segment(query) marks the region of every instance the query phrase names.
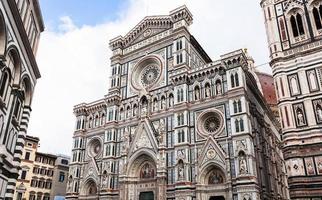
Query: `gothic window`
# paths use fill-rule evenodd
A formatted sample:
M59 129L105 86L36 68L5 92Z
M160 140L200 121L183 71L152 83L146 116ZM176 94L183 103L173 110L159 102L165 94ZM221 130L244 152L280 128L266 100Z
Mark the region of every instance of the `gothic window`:
M280 26L281 36L282 41L285 41L287 38L285 24L283 19L280 19L279 22Z
M233 102L234 112L235 113L242 112L242 107L241 100L236 100Z
M292 26L293 36L296 37L300 36L305 34L304 29L302 18L302 17L298 12L296 15L292 15L290 19L291 25Z
M177 51L182 49L182 41L180 38L176 43L176 49Z
M232 88L240 86L239 85L239 76L237 72L232 74L231 75L230 79L231 77L231 86Z
M244 121L241 117L240 119L235 119L235 131L236 133L241 132L245 131L244 130Z
M0 97L4 98L2 99L4 100L6 88L7 88L7 83L9 79L8 71L7 73L6 71L2 74L0 85Z
M182 53L178 53L180 54L177 54L176 58L177 64L181 64L183 61L183 57Z
M181 88L177 90L177 102L182 102L184 99L184 92L183 88Z
M318 30L322 29L321 19L322 13L322 5L318 6L320 7L314 7L312 12L313 14L314 20L316 27L317 31Z
M185 141L185 134L184 130L179 130L178 133L178 143L186 142Z
M145 163L141 169L140 172L140 178L143 179L151 179L155 177L155 170L150 163Z
M123 108L121 108L119 114L120 115L119 118L121 121L123 118L124 112Z
M200 91L199 86L196 86L194 90L194 100L196 101L200 99Z
M235 83L234 76L232 73L230 77L231 79L231 86L232 88L235 87Z

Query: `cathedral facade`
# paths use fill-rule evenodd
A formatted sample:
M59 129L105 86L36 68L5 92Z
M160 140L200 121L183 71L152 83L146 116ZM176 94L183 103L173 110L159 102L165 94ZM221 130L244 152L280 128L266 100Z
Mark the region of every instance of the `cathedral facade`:
M253 60L245 50L237 50L223 55L216 61L212 60L188 30L193 20L192 15L184 5L172 11L167 15L146 17L126 35L117 37L109 42L113 53L111 60L111 86L106 97L90 103L83 103L75 106L76 125L73 140L72 158L70 166L67 188L67 199L79 199L170 200L178 199L183 200L221 200L225 199L244 200L273 199L289 199L285 165L282 152L280 148L281 140L278 126L264 96L265 90L253 65Z
M321 65L322 61L322 0L280 0L276 1L266 0L260 2L264 12L271 61L270 64L272 68L278 102L278 106L282 129L283 145L283 149L288 175L288 181L291 199L322 200L322 89L322 69Z

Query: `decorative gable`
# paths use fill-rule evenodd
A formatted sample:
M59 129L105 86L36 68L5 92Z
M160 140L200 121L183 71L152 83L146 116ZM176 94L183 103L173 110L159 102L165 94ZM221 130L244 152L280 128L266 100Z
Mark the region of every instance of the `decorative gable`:
M204 146L201 152L201 155L199 159L200 166L204 165L205 164L210 161L214 162L224 167L226 166L225 157L227 156L215 140L210 136L211 137L208 137L207 141Z

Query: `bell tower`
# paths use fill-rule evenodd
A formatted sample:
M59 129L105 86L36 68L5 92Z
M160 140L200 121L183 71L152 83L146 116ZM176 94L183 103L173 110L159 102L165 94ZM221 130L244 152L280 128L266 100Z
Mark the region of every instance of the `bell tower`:
M267 35L268 46L270 53L270 65L272 68L282 130L283 148L288 174L288 180L291 199L315 199L322 196L322 0L261 0L260 4L263 10Z

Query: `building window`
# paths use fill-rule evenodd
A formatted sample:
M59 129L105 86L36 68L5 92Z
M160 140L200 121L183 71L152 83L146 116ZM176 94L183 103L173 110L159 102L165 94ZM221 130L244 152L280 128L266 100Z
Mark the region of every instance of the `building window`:
M176 44L176 49L177 51L182 49L182 40L181 39L177 41Z
M239 85L239 78L238 73L235 73L231 74L231 78L230 76L231 80L231 86L232 88L240 86Z
M184 130L179 130L178 133L178 143L186 142L185 141L185 134Z
M303 24L302 17L298 12L296 15L292 15L290 19L293 35L295 37L297 37L305 34Z
M27 179L26 178L26 175L27 171L23 170L22 169L21 178L23 180Z
M25 155L25 160L29 160L30 158L30 152L26 152Z
M183 61L183 57L182 53L178 53L180 54L177 54L176 58L177 64L181 64Z
M64 182L65 178L65 173L64 172L60 172L59 175L59 182Z
M234 112L235 113L242 112L242 105L240 100L236 100L233 102Z
M183 113L179 113L177 116L177 120L179 120L177 122L178 126L184 125L184 114Z
M240 119L236 119L235 122L235 129L236 133L241 132L245 131L244 130L244 121L241 117Z
M68 165L68 160L64 159L62 159L61 162L61 164Z
M321 19L322 13L322 5L321 5L317 8L318 7L314 7L312 12L313 14L314 19L317 30L318 30L322 29Z
M309 85L310 92L318 91L319 90L318 83L315 70L313 69L311 70L310 70L306 72L307 78Z
M184 99L184 92L183 88L181 88L177 90L177 102L182 102Z
M5 94L4 96L5 92L8 78L8 73L6 72L5 71L1 78L0 87L0 97L4 98Z
M298 79L298 75L296 74L292 74L294 75L289 75L288 77L290 88L291 94L292 96L297 95L299 95L301 93Z

